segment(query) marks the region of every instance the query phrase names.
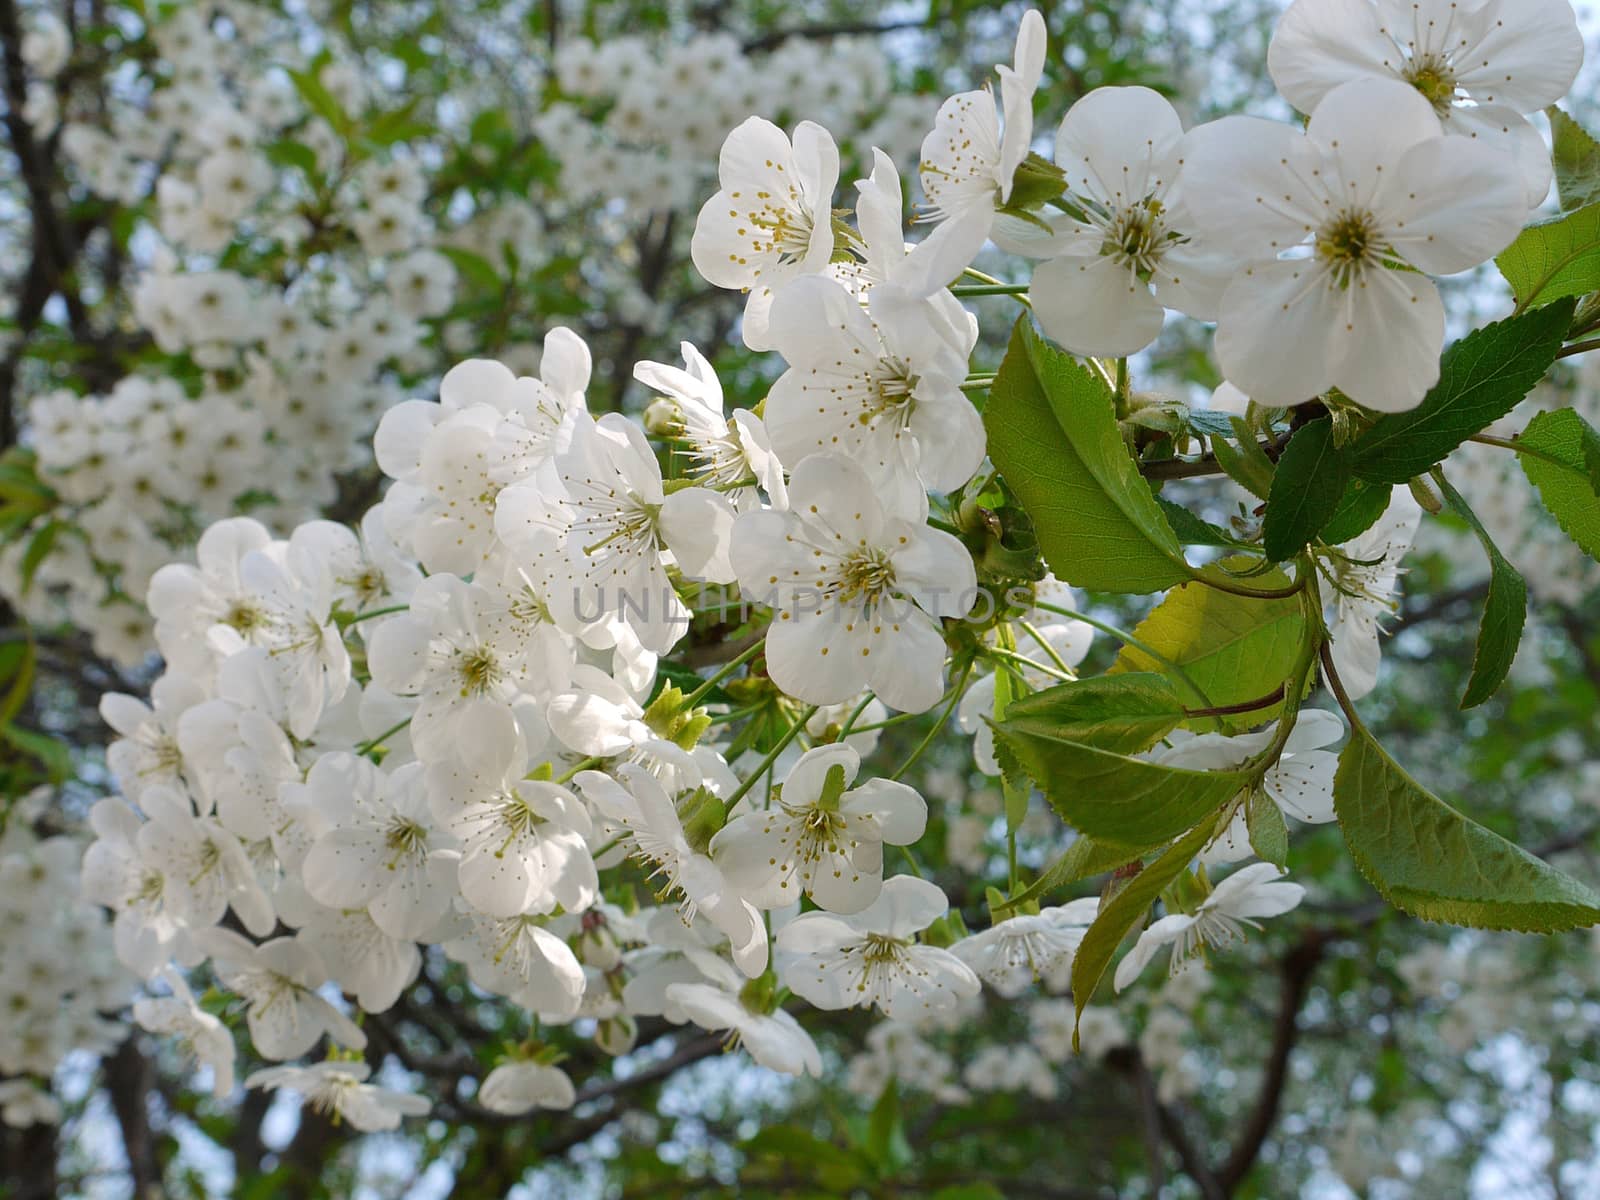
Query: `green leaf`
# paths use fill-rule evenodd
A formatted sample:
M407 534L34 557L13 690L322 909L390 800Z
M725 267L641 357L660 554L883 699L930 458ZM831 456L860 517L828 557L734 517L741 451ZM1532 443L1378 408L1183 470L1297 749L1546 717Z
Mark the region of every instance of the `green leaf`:
M1373 526L1386 510L1392 495L1392 486L1371 484L1359 479L1352 479L1333 515L1323 529L1321 536L1329 545L1339 545L1352 540Z
M1297 660L1305 632L1305 616L1298 598L1266 599L1238 596L1196 582L1174 589L1132 633L1141 645L1125 645L1110 670L1113 677L1119 672L1166 672L1173 663L1202 692L1205 708L1243 704L1268 694L1287 679ZM1229 730L1245 729L1274 719L1283 708L1283 701L1247 713L1217 718ZM1265 579L1274 584L1288 582L1276 571Z
M305 143L284 139L270 143L263 149L269 161L278 166L293 167L301 171L308 180L316 181L319 172L317 156L313 148Z
M1211 449L1219 464L1227 475L1259 499L1267 500L1276 470L1243 418L1233 417L1232 422L1237 445L1219 437L1212 439Z
M1551 124L1553 139L1552 162L1562 211L1572 211L1600 200L1600 144L1580 125L1558 107L1551 106L1545 110Z
M1154 901L1185 869L1210 838L1214 829L1208 821L1191 830L1146 867L1103 905L1096 919L1087 931L1074 957L1071 974L1071 988L1078 1018L1090 1002L1116 950L1136 922L1142 919ZM1076 1049L1077 1037L1075 1028L1074 1043Z
M0 739L45 767L51 781L58 784L65 782L73 774L71 752L64 741L38 732L11 725L0 726Z
M1118 844L1080 834L1065 851L1026 888L996 907L1001 911L1008 911L1040 899L1049 893L1075 882L1116 869L1140 857L1142 853L1141 848Z
M0 681L7 680L11 681L4 698L0 703L0 726L8 725L17 717L28 697L34 678L36 666L36 653L32 640L7 643L0 646Z
M1144 752L1183 721L1186 712L1171 684L1158 673L1123 673L1064 683L1012 701L1002 714L1012 723L1047 736L1058 737L1125 754Z
M1024 317L1017 323L984 412L990 456L1031 517L1042 554L1058 578L1081 588L1121 593L1149 593L1189 579L1191 574L1179 543L1120 438L1111 390L1066 354L1041 341Z
M1424 789L1381 748L1359 723L1341 756L1334 789L1337 817L1357 868L1390 904L1421 919L1479 928L1550 932L1589 926L1600 922L1600 895L1466 817Z
M871 1174L869 1166L860 1154L823 1139L795 1126L773 1125L762 1129L741 1145L747 1156L772 1159L788 1173L797 1167L803 1170L805 1179L815 1179L820 1185L836 1190L836 1194L846 1194L866 1181Z
M869 1115L862 1147L869 1160L882 1168L892 1165L894 1147L897 1138L903 1140L899 1095L895 1079L891 1078L884 1088Z
M1460 707L1466 709L1477 706L1490 698L1503 682L1510 670L1522 636L1527 610L1527 587L1523 578L1498 549L1470 506L1439 470L1433 476L1452 509L1466 521L1480 542L1489 560L1491 573L1485 606L1479 630L1471 673Z
M1518 454L1523 471L1539 491L1543 503L1567 534L1589 555L1600 561L1600 435L1572 409L1561 409L1536 415L1516 441L1530 452Z
M1349 456L1336 445L1332 419L1310 421L1295 432L1279 460L1270 489L1263 527L1263 542L1267 557L1280 562L1292 558L1318 535L1337 510L1350 477Z
M1244 544L1237 538L1197 516L1187 508L1157 495L1157 502L1181 544L1236 548Z
M1288 850L1288 831L1282 812L1274 800L1263 790L1259 788L1253 791L1246 804L1246 825L1250 846L1259 858L1282 869L1286 867Z
M1521 310L1566 297L1576 297L1600 288L1600 204L1589 204L1561 217L1526 227L1511 245L1495 259Z
M1574 310L1574 300L1567 299L1485 326L1450 346L1442 357L1440 379L1415 410L1383 416L1352 445L1354 475L1370 482L1398 484L1424 473L1466 440L1512 410L1545 375L1561 347Z
M1208 437L1225 437L1234 436L1236 415L1219 410L1188 408L1184 414L1185 423L1194 433Z
M325 120L341 138L347 138L353 124L337 100L321 81L318 73L324 61L320 57L302 71L288 70L288 74L295 86L297 91L311 112Z
M1091 837L1130 846L1151 847L1173 838L1214 812L1250 784L1250 775L1237 771L1198 771L1168 766L1057 736L1045 723L1008 720L997 725L997 734L1067 822Z
M436 249L454 264L460 273L479 290L497 292L504 286L500 274L488 259L474 252L457 247L441 245Z
M382 114L371 120L366 131L366 138L374 146L383 147L419 136L424 136L431 132L431 126L415 119L412 115L421 97L414 97L399 108Z
M30 589L36 573L50 553L65 526L63 522L53 519L47 521L34 532L24 549L19 568L22 594L26 594Z

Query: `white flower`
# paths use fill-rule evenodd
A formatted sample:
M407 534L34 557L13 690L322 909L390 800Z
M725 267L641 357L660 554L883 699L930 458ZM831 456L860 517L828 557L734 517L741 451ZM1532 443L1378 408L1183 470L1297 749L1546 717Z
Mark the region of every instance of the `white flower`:
M578 415L569 442L555 454L553 469L505 490L497 503L496 526L503 541L520 551L553 533L564 549L579 616L594 622L608 615L628 625L645 649L662 654L674 645L687 627L688 613L667 575L664 553L670 549L685 575L723 583L732 580L726 552L734 514L732 503L706 488L688 487L666 494L658 462L638 425L619 414L606 414L597 421Z
M184 791L186 779L178 735L179 723L184 713L207 699L205 690L195 680L177 670L169 670L152 684L149 704L122 693L103 694L98 707L103 720L119 735L107 748L106 758L121 791L130 800L137 801L145 788L157 785Z
M1271 863L1256 863L1239 869L1217 885L1193 914L1174 913L1162 918L1143 931L1132 950L1119 962L1114 978L1115 989L1120 992L1136 978L1161 946L1173 945L1172 970L1176 970L1203 947L1221 948L1244 936L1245 927L1260 929L1257 918L1277 916L1296 908L1305 894L1303 886L1278 880L1282 872Z
M334 909L367 908L375 924L392 938L410 940L420 939L432 931L450 906L458 857L455 840L439 828L428 801L422 764L406 764L387 776L367 759L352 754L332 753L320 756L307 775L304 803L315 837L301 868L306 889L315 900Z
M202 534L196 546L196 564L172 563L160 568L151 579L146 603L156 620L156 638L170 667L198 676L207 674L215 658L205 634L216 623L228 626L250 641L267 626L266 612L241 579L241 564L248 554L265 547L272 541L267 529L250 518L235 518L214 523Z
M1022 913L993 924L989 929L960 940L951 950L1002 997L1015 998L1040 978L1062 974L1067 969L1089 925L1093 923L1099 908L1099 897L1089 897L1031 914Z
M751 298L743 328L745 344L755 351L771 349L758 297L797 275L822 271L833 254L832 199L838 178L840 156L829 132L807 120L796 127L793 146L778 127L760 117L750 117L729 134L722 147L719 163L720 189L700 209L691 244L691 256L702 277L716 286L748 291Z
M712 856L748 900L762 908L777 908L796 900L802 890L824 909L839 913L860 912L876 899L882 887L883 845L910 845L920 838L926 826L927 804L911 786L876 777L850 789L861 763L858 754L847 745L833 744L809 749L791 768L772 807L735 817L711 839Z
M586 840L594 832L588 811L568 790L547 782L507 778L499 789L456 808L447 819L450 827L462 840L459 880L462 897L475 908L493 917L510 917L526 913L549 913L559 906L570 913L589 909L598 896L598 877Z
M840 284L823 276L807 276L783 287L772 306L772 341L790 367L770 389L764 414L774 449L782 460L796 464L813 452L842 455L861 465L893 506L910 505L925 486L945 493L968 481L984 459L985 435L980 415L960 387L966 375L968 346L952 346L928 304L908 301L904 293L887 285L871 290L871 318Z
M261 937L273 930L275 913L239 840L214 818L196 816L187 797L163 786L144 789L139 800L149 819L137 833L141 861L162 873L161 899L169 912L194 929L219 923L230 906L249 932Z
M0 1079L0 1123L18 1129L24 1129L35 1124L58 1124L62 1117L61 1104L49 1091L27 1078Z
M766 639L767 665L773 679L787 694L817 705L841 702L868 687L889 706L908 712L925 711L941 697L945 647L937 617L962 615L970 604L977 583L970 555L955 537L922 524L920 512L886 506L863 470L847 459L813 454L796 467L790 479L790 512L754 512L740 516L733 533L733 558L742 591L748 597L770 603L777 609Z
M223 1098L233 1089L235 1049L231 1034L219 1019L199 1007L186 983L178 972L168 968L161 972L171 991L167 996L141 997L133 1001L132 1012L135 1021L148 1032L175 1039L197 1062L211 1071L213 1096Z
M392 937L377 925L365 907L340 910L322 909L311 916L295 935L298 941L316 953L327 967L331 978L367 1012L383 1012L394 1005L402 991L416 979L421 966L421 954L414 941Z
M581 965L567 943L544 926L545 918L524 914L502 919L470 912L459 935L444 943L446 954L465 964L474 983L551 1019L566 1019L576 1015L583 1000L586 979Z
M664 396L669 407L669 426L688 443L694 479L729 496L739 508L748 507L747 500L758 500L752 488L757 485L765 490L779 508L787 504L782 465L773 450L763 419L743 408L725 416L723 390L713 368L693 344L686 341L679 346L684 359L684 368L648 361L635 364L634 378Z
M1281 18L1268 49L1268 69L1280 93L1299 110L1310 113L1328 92L1348 80L1363 78L1397 79L1411 86L1433 105L1447 133L1510 143L1527 183L1527 204L1535 207L1547 193L1552 175L1548 152L1538 131L1523 117L1563 98L1583 64L1584 42L1568 0L1380 0L1297 0Z
M1035 271L1029 291L1035 313L1045 331L1064 347L1082 355L1123 356L1141 351L1160 334L1166 306L1200 319L1213 320L1233 264L1195 240L1191 219L1181 200L1181 172L1186 146L1182 123L1169 101L1144 87L1103 87L1074 104L1062 122L1056 138L1056 163L1066 176L1067 200L1078 207L1083 219L1064 213L1047 218L1055 233L1033 253L1051 258ZM1007 223L1024 235L1024 243L1040 231L1016 221Z
M1278 759L1263 775L1262 790L1286 815L1308 824L1327 824L1335 819L1333 784L1339 756L1324 749L1345 735L1343 719L1328 710L1307 708L1300 713ZM1277 723L1261 731L1231 737L1216 733L1185 737L1173 734L1170 745L1148 756L1167 766L1201 771L1234 769L1267 748L1277 734ZM1227 829L1215 839L1200 857L1205 864L1238 861L1251 856L1245 805L1240 805Z
M120 797L106 797L96 802L89 812L88 824L97 836L84 853L81 887L86 898L114 910L113 935L117 958L138 976L149 977L174 956L187 964L199 961L189 944L189 924L185 918L180 892L167 897L166 875L155 861L147 859L139 838L143 823L137 813Z
M533 1061L511 1061L496 1066L483 1081L477 1095L478 1102L491 1111L508 1115L520 1115L536 1108L563 1110L571 1108L576 1100L575 1090L569 1077L557 1067Z
M730 1043L743 1045L757 1064L784 1074L822 1076L821 1056L812 1038L791 1014L776 1006L767 1012L746 1002L746 985L730 970L714 983L674 983L667 988L669 998L689 1021L709 1031L729 1030Z
M337 584L329 562L310 552L290 553L291 547L283 544L280 554L253 550L240 561L240 579L260 607L260 628L247 635L227 626L212 633L212 642L227 651L252 644L266 647L286 691L289 732L302 739L310 738L326 704L338 704L350 682L351 666L348 652L332 616Z
M949 951L916 943L915 936L948 910L948 899L936 885L913 876L897 876L886 881L877 900L861 913L843 917L821 912L804 913L784 926L777 938L779 978L787 987L817 1007L830 1010L874 1005L893 1020L914 1020L952 1007L981 990L978 978L967 965Z
M72 38L67 26L55 15L47 11L32 13L21 39L19 52L22 60L32 73L43 79L53 79L69 62L72 46Z
M349 528L331 521L315 520L298 526L289 539L289 557L292 562L310 558L323 564L333 580L335 604L351 614L405 602L423 576L414 562L401 554L385 526L382 506L367 511L360 524L360 535ZM370 628L369 623L362 625L364 632Z
M645 710L634 693L619 680L594 667L578 666L573 673L574 688L551 698L546 712L552 733L564 746L583 755L606 758L624 758L647 768L670 788L695 786L701 782L701 774L688 752L659 736L644 720ZM648 693L649 681L639 693Z
M538 689L559 690L571 673L571 650L552 626L542 626L533 633L490 590L443 573L424 580L412 595L409 612L387 620L370 636L368 656L373 682L388 691L419 698L409 733L419 755L430 760L446 756L463 731L484 708L513 708L519 698Z
M596 771L583 771L574 779L584 796L606 817L624 827L630 837L632 850L664 881L660 890L663 897L675 892L681 896L680 911L686 924L702 914L729 938L735 964L752 979L765 969L768 956L768 936L761 914L702 848L692 845L674 800L648 771L632 763L617 767L618 780ZM715 803L697 791L686 794L686 803Z
M246 1079L246 1087L281 1088L300 1093L315 1111L347 1122L357 1130L367 1133L397 1129L403 1117L425 1115L431 1106L425 1098L365 1083L371 1070L366 1062L326 1061L304 1066L286 1066L257 1070Z
M906 264L905 284L915 295L931 295L965 270L988 238L998 210L1009 201L1016 171L1030 151L1033 95L1043 74L1047 31L1041 14L1031 8L1022 16L1011 67L996 65L1002 83L999 108L988 88L953 95L940 106L934 127L922 143L919 173L930 219L942 222L913 252Z
M1377 684L1380 654L1381 619L1396 612L1402 559L1409 550L1420 523L1421 509L1407 486L1394 486L1387 510L1372 527L1321 561L1329 576L1331 616L1328 623L1331 655L1341 680L1352 700L1367 696Z
M1226 378L1262 406L1302 404L1335 386L1366 407L1388 412L1413 409L1437 380L1445 314L1436 286L1425 276L1464 271L1490 258L1515 238L1527 210L1522 185L1507 154L1484 143L1445 137L1433 108L1415 89L1391 80L1361 80L1335 87L1317 106L1303 135L1287 125L1246 117L1229 117L1191 132L1183 193L1202 235L1242 262L1221 302L1216 347Z
M213 968L222 984L247 1001L246 1021L254 1047L263 1058L282 1060L298 1057L309 1051L323 1034L351 1049L365 1049L366 1036L356 1024L315 990L328 980L321 957L292 937L279 937L256 946L231 931L213 927L195 934L195 940L213 958Z

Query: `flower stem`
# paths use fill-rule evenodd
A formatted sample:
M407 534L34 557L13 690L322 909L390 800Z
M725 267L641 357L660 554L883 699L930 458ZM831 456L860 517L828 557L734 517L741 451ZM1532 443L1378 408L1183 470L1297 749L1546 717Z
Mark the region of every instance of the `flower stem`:
M408 727L410 723L410 716L375 737L358 745L353 752L359 755L365 755L382 745L391 737Z
M742 652L723 666L685 698L684 703L686 709L692 709L718 684L737 670L765 648L764 638Z
M1069 671L1058 671L1048 665L1018 653L998 647L991 647L983 652L984 656L1006 661L1021 667L1033 670L1058 679L1063 682L1070 682L1074 679Z
M996 283L991 284L957 285L950 288L951 293L958 298L1000 295L1023 296L1029 291L1029 285Z
M842 726L836 740L842 743L854 729L856 722L875 697L873 691L869 690L864 693L862 699L848 717Z
M972 663L969 662L956 686L952 689L949 700L945 705L934 724L922 741L900 767L889 777L891 781L898 781L917 761L932 743L943 729L964 692L973 668Z
M557 785L563 785L571 781L579 772L599 766L603 762L602 758L596 756L583 759L574 765L566 772L551 781Z
M1018 625L1035 641L1058 668L1069 677L1074 677L1072 669L1036 627L1024 620L1018 620Z
M345 622L346 626L357 624L371 619L402 612L408 612L410 608L409 604L397 604L356 614L348 618Z
M730 812L735 804L749 792L756 782L768 772L786 747L798 736L812 716L818 711L819 705L810 705L782 736L757 767L726 800L725 807Z

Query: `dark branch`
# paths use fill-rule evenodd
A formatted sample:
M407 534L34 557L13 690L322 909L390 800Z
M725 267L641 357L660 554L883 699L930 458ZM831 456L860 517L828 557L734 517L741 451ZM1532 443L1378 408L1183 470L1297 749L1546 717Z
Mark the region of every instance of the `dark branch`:
M743 48L748 55L774 49L791 39L826 40L838 37L872 36L909 29L921 28L928 24L928 17L884 22L861 21L814 25L770 32L746 41Z
M1307 932L1280 963L1280 999L1264 1075L1252 1112L1225 1163L1216 1173L1223 1195L1231 1195L1252 1169L1266 1140L1277 1121L1283 1092L1287 1081L1289 1061L1298 1038L1298 1016L1312 977L1334 935L1329 931L1314 929Z

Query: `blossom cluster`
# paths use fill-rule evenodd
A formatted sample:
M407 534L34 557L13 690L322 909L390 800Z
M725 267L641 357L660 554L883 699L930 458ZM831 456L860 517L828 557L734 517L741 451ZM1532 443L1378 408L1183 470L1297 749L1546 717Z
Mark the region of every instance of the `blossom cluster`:
M746 293L741 336L784 366L758 409L730 411L710 360L685 340L681 365L644 361L633 372L655 397L643 420L590 409L592 354L576 330L551 328L534 374L478 357L451 368L437 394L386 408L373 441L389 489L354 529L313 519L280 537L248 515L211 524L194 560L149 571L147 601L166 668L150 699L105 697L119 796L96 804L84 886L113 912L117 954L141 979L167 981L145 1023L188 1042L224 1092L234 1074L232 1039L182 980L204 962L242 1009L256 1057L287 1064L328 1039L343 1050L317 1065L268 1067L246 1082L301 1091L363 1129L391 1128L423 1102L367 1082L360 1012L381 1015L440 956L460 965L476 987L622 1053L643 1016L725 1032L773 1070L819 1075L821 1055L796 1012L866 1007L910 1030L957 1015L984 987L1008 1000L1069 973L1101 900L991 906L990 926L971 935L916 856L930 816L922 791L865 763L891 711L961 722L982 773L1001 774L991 728L1008 696L1075 679L1090 637L1060 583L1033 578L999 599L986 593L947 499L986 472L985 427L967 392L978 324L952 289L988 241L1041 261L1026 290L1044 330L1079 355L1125 357L1154 341L1169 309L1216 321L1224 376L1259 409L1290 407L1332 390L1375 411L1414 408L1437 376L1444 312L1432 277L1474 267L1509 243L1549 183L1521 152L1523 116L1562 92L1576 67L1565 25L1548 14L1459 17L1447 35L1392 29L1367 5L1298 0L1274 40L1273 75L1309 126L1230 118L1185 133L1169 103L1147 88L1100 88L1065 114L1052 163L1033 152L1032 100L1046 61L1043 20L1029 12L999 86L946 99L922 145L920 180L933 232L908 247L900 173L881 149L856 185L854 226L837 217L840 146L823 125L746 118L721 143L717 190L701 205L690 252L707 282ZM1197 856L1190 893L1142 931L1113 974L1119 992L1164 953L1174 972L1297 906L1304 889L1252 855L1243 794ZM1250 799L1304 824L1331 822L1337 715L1291 708L1256 732L1172 732L1141 761L1199 773L1251 767ZM1399 486L1381 519L1315 563L1335 585L1326 619L1346 702L1376 686L1379 639L1422 508ZM500 1113L572 1106L578 1096L553 1037L518 1044L480 1083L478 1101ZM1193 1085L1174 1037L1146 1027L1170 1095ZM965 1085L1035 1084L987 1062ZM712 663L672 660L691 637ZM736 596L743 620L707 627Z
M310 46L295 14L237 1L152 13L148 60L112 86L104 104L72 103L62 112L55 82L72 55L72 34L49 12L32 13L23 55L34 78L27 113L37 138L57 133L69 170L93 196L148 212L134 263L132 323L164 356L159 373L129 375L103 396L55 389L33 397L28 420L41 475L60 503L9 541L0 560L0 593L37 625L67 623L89 632L99 655L135 667L154 647L140 601L154 567L190 552L198 531L217 519L246 513L281 532L330 508L344 478L371 464L370 436L378 414L435 377L441 354L474 345L477 323L464 311L459 256L510 279L567 252L594 199L630 201L589 243L615 242L626 219L692 206L724 130L749 111L770 111L775 78L791 83L784 107L823 114L847 135L908 157L927 115L925 100L894 90L891 66L871 39L844 40L824 50L801 39L753 54L727 35L697 35L677 45L639 37L563 40L548 63L556 84L526 137L555 162L546 203L480 191L466 204L447 168L454 155L488 153L477 116L494 114L501 98L460 90L430 113L328 29ZM660 318L634 279L599 273L586 285L622 319L652 327ZM516 345L508 359L536 366L537 346ZM46 526L74 533L35 543Z
M893 90L894 69L881 43L871 38L840 38L824 44L793 37L763 53L747 53L737 38L727 33L697 33L680 43L664 46L637 35L622 35L599 42L577 37L558 44L551 64L563 99L539 113L534 129L559 160L562 192L574 204L618 200L646 211L690 208L700 200L707 171L728 129L752 114L780 121L790 114L805 114L862 146L883 147L897 163L912 159L933 107L927 97Z
M126 1007L136 982L114 954L112 932L105 909L79 894L78 881L86 843L80 837L57 834L42 837L34 831L37 820L51 809L56 799L48 788L14 800L0 836L0 1013L0 1120L13 1127L60 1120L61 1107L49 1089L52 1074L69 1052L106 1053L125 1035L125 1025L111 1015Z

